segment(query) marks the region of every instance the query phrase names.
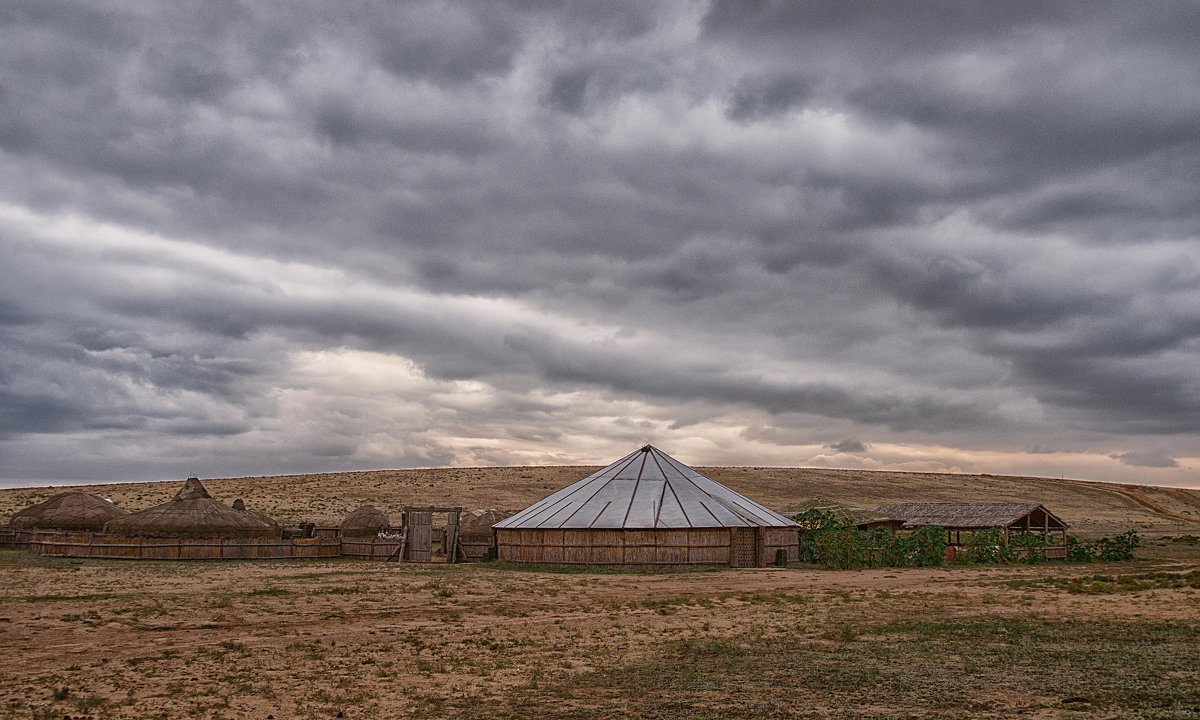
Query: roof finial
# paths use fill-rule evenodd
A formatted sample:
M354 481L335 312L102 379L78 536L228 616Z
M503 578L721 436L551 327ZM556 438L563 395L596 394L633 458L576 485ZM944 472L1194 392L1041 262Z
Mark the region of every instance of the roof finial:
M641 448L641 452L646 453L650 452L652 450L652 446L650 444L646 444Z

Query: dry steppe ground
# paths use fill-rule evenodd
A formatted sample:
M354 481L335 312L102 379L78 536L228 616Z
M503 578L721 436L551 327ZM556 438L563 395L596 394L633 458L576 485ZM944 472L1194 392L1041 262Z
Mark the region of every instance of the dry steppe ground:
M0 718L526 718L1200 718L1200 508L1196 492L1018 478L709 467L705 473L777 508L816 494L868 506L887 500L1030 500L1044 502L1087 535L1137 527L1150 540L1134 562L1111 564L826 571L809 568L667 572L566 572L495 565L417 565L346 560L184 563L65 560L0 550L0 641L8 661L0 676ZM284 519L331 523L363 500L397 513L404 504L460 503L468 507L519 507L589 472L589 468L507 468L340 474L210 481L212 494L230 502L237 497ZM98 487L134 510L164 500L179 486L173 483ZM0 493L0 513L26 506L42 489Z

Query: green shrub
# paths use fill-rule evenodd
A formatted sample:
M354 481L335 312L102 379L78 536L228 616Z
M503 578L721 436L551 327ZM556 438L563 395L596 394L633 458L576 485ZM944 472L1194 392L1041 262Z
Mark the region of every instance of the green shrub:
M1066 542L1067 553L1066 558L1067 562L1087 563L1093 562L1095 558L1091 544L1082 543L1075 535L1066 535Z
M919 527L910 534L908 539L911 545L911 564L921 567L938 566L944 562L946 542L946 533L944 527L928 525Z
M1141 541L1135 530L1131 529L1125 533L1112 538L1106 537L1099 539L1095 544L1095 554L1098 560L1106 562L1132 560L1134 556L1134 550L1141 545Z
M1002 531L998 529L976 530L966 536L965 549L954 556L956 561L968 564L997 564L1011 562L1012 553L1009 548L1005 545Z
M1020 531L1022 532L1009 532L1009 549L1015 561L1030 564L1041 564L1046 560L1045 551L1045 542L1041 535L1030 532Z
M815 561L824 567L834 569L855 569L863 566L865 557L865 544L863 536L855 527L835 527L822 528L813 533Z
M1075 535L1068 535L1066 540L1067 554L1067 560L1071 562L1114 562L1130 560L1134 559L1134 550L1141 545L1141 540L1136 531L1132 529L1125 533L1112 537L1103 537L1092 543L1083 543Z

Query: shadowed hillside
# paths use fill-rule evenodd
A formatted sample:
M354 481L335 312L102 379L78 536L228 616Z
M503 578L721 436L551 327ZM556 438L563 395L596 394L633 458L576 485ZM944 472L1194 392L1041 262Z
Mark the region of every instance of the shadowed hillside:
M1071 525L1073 531L1084 535L1107 534L1133 528L1147 534L1200 533L1200 491L1181 489L1028 477L766 467L700 467L702 473L773 508L782 510L806 498L818 496L868 508L884 502L1023 501L1043 503ZM368 502L397 515L405 504L461 505L467 508L520 508L594 471L596 467L554 466L550 467L523 467L390 470L204 480L212 495L229 503L241 497L251 509L262 511L288 524L304 520L333 525L356 506ZM126 509L138 510L170 499L180 482L89 485L78 487L107 496ZM14 512L66 489L57 487L0 490L0 520L6 520Z

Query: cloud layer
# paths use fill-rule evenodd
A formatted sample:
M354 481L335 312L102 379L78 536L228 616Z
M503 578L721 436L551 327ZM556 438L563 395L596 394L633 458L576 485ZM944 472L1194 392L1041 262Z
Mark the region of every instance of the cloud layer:
M838 3L321 3L61 4L39 0L0 8L0 483L140 479L423 465L608 461L647 439L693 463L775 464L1062 474L1098 479L1200 485L1200 54L1200 17L1188 3L895 3L861 12Z

